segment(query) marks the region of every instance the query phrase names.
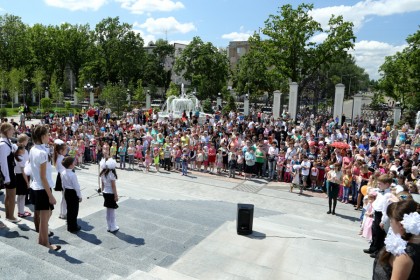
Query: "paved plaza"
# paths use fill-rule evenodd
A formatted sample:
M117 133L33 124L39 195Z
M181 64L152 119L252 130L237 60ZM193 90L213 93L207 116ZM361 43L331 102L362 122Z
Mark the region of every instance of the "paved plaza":
M338 204L336 216L327 215L327 201L323 195L306 192L301 197L296 193L289 193L287 184L271 183L258 179L246 181L193 172L188 178L176 172L146 173L135 171L118 171L119 178L117 185L121 199L117 213L117 222L121 230L114 235L106 231L105 211L102 205L104 200L94 193L98 185L98 165L91 165L77 171L84 198L79 216L82 231L77 234L67 232L64 220L59 219L56 208L50 222L50 228L55 234L51 239L52 243L63 245L59 252L51 252L36 244L37 236L31 217L16 225L6 222L10 229L0 231L0 279L56 279L58 274L68 279L284 279L371 279L372 259L361 250L368 247L366 241L358 236L357 216L361 214L350 205ZM255 204L253 234L249 236L241 236L236 233L237 202ZM0 215L4 218L4 204L1 203ZM54 191L57 199L62 195Z

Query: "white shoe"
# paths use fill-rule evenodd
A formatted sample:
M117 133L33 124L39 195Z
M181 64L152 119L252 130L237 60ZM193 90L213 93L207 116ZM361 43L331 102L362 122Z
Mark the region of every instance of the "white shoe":
M114 229L110 229L109 232L114 233L118 231L119 231L119 227L117 225Z
M15 223L15 224L21 221L21 219L17 218L13 219L14 220L10 219L6 219L8 222Z

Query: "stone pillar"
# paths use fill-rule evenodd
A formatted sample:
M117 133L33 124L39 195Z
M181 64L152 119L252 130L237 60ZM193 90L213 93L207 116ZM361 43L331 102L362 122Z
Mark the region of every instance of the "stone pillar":
M146 109L149 109L151 106L151 96L149 92L147 92L146 95Z
M129 106L131 106L131 97L130 93L127 93L127 101Z
M35 104L36 104L36 93L34 92L32 92L32 103Z
M219 95L217 98L216 104L217 106L217 110L222 107L222 99Z
M45 98L49 98L49 92L46 88L45 93Z
M19 94L17 91L14 96L14 104L18 104L19 102Z
M293 82L289 84L289 102L288 111L291 119L296 120L297 109L298 93L298 84L295 82Z
M245 97L244 102L244 116L248 116L249 114L249 98L247 97Z
M281 95L282 93L278 90L277 90L273 92L273 102L272 111L274 119L280 118L279 117L281 113Z
M77 105L78 104L78 100L77 91L74 91L73 95L74 101L74 105Z
M401 108L399 106L395 106L397 107L394 107L393 112L394 125L395 125L400 121L401 117Z
M93 106L94 104L94 93L92 89L90 92L90 105Z
M335 90L334 106L333 117L334 119L338 116L339 125L341 125L341 118L343 110L344 95L345 87L342 83L336 85Z
M351 117L353 123L354 118L357 116L359 116L359 118L362 114L362 100L364 96L361 94L357 94L353 96L352 114Z

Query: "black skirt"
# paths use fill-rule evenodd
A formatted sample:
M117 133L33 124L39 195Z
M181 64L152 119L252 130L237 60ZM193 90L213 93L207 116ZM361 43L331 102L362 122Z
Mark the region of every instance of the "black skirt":
M61 177L60 173L58 173L57 176L55 185L54 190L57 191L63 191Z
M114 194L112 193L103 193L104 201L104 207L108 208L117 209L119 207L116 202L115 199Z
M24 179L23 174L16 173L16 195L27 195L29 191L28 192L28 187L25 180Z
M53 210L54 208L54 206L53 205L49 203L49 199L47 194L45 190L44 189L42 190L36 190L34 191L35 205L35 210Z
M251 166L245 164L244 172L248 174L250 174L254 173L255 167L255 165Z

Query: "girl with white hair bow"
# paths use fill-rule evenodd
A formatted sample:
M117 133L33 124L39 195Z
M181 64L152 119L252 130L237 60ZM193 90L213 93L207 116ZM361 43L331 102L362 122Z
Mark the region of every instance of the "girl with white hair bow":
M99 175L101 179L102 185L101 189L103 194L104 200L104 205L107 209L106 213L107 227L108 232L116 233L120 228L116 224L116 220L115 211L118 207L117 203L119 198L118 197L116 182L117 178L116 169L117 162L111 158L106 159L108 160L102 159L100 165L101 171Z

